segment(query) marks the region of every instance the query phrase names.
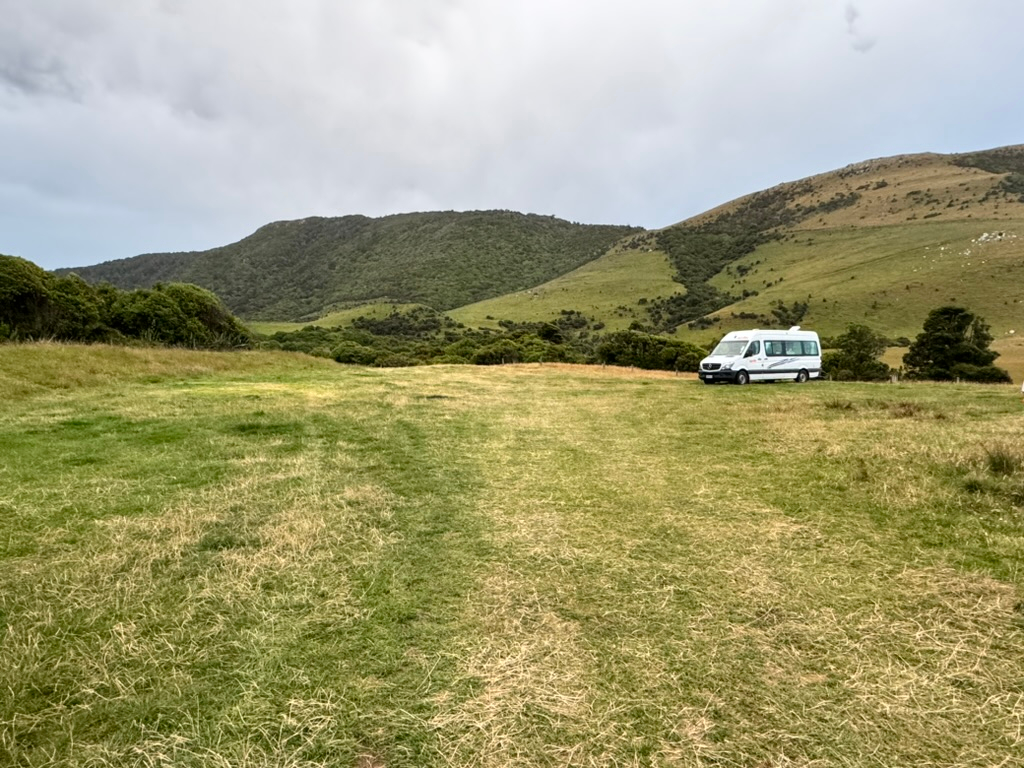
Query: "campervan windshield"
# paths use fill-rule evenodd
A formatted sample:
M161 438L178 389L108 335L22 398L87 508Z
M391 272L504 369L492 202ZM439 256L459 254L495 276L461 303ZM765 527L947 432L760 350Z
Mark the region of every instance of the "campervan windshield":
M748 341L721 341L715 348L712 353L713 356L737 356L741 355Z

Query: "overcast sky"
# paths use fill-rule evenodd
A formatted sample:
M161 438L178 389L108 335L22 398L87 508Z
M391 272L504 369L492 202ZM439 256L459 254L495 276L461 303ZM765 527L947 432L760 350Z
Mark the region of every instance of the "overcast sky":
M358 213L374 216L418 210L514 209L584 222L662 227L749 192L874 157L923 151L962 152L1024 142L1024 2L1018 0L363 0L0 0L0 252L25 257L46 268L90 264L152 251L200 250L236 241L271 220Z

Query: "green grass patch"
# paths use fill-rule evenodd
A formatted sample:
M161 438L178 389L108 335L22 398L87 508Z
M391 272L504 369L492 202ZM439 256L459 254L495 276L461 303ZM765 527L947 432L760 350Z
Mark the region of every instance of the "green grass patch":
M731 315L746 312L770 317L773 301L806 301L810 308L800 324L830 336L842 333L849 323L863 323L893 338L904 335L913 340L930 310L949 303L970 308L982 314L998 338L1018 328L1021 307L1016 286L1024 276L1024 236L994 242L976 242L981 235L994 231L1017 232L1016 221L958 221L954 222L793 231L782 240L767 243L712 279L711 285L735 295L756 290L758 294L715 313L722 318L721 331L756 326L756 322ZM705 338L706 332L688 332Z
M833 384L706 387L687 377L613 369L545 365L372 370L297 361L286 354L230 357L187 376L170 373L173 355L123 359L119 376L105 350L48 348L0 349L7 381L34 381L0 413L0 600L0 762L6 765L345 766L575 765L811 765L1008 764L1022 746L1024 504L1017 439L1024 429L1024 411L1013 386ZM48 385L28 358L53 353L105 369L74 388Z
M626 329L635 319L645 323L649 321L638 300L685 293L685 287L672 279L673 269L663 251L642 249L626 249L618 247L592 262L553 280L533 288L458 308L447 313L456 320L471 327L497 327L497 320L507 319L519 322L531 322L556 319L562 310L575 310L613 330Z

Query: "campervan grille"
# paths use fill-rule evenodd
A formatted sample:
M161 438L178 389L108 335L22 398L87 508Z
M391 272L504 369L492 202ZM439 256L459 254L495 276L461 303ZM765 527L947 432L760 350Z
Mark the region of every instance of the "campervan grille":
M719 363L706 363L702 366L704 370L711 371L717 370L721 367Z

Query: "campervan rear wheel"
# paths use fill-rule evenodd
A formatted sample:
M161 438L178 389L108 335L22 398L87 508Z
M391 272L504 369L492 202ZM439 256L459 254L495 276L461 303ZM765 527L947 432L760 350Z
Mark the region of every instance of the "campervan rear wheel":
M809 375L806 370L800 370L797 375L796 379L796 383L801 384L807 382Z
M749 381L749 374L745 371L739 371L736 375L735 380L736 385L746 385Z

